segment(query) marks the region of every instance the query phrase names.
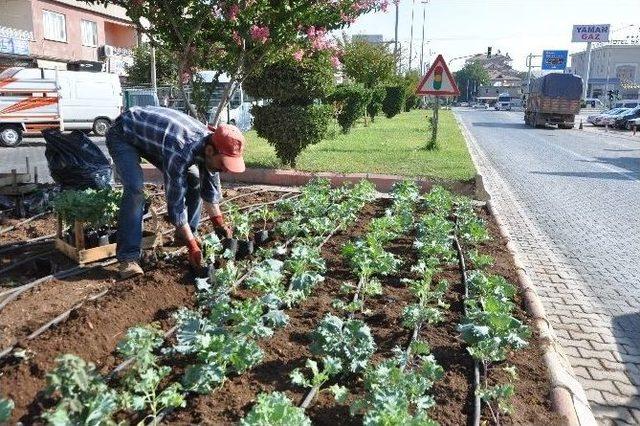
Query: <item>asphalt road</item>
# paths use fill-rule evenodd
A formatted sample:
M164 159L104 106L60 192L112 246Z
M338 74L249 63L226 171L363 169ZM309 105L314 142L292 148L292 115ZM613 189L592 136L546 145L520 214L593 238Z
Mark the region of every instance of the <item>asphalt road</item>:
M29 157L30 168L37 167L39 182L52 182L45 156L45 143L44 138L40 137L25 136L21 145L15 148L0 147L0 173L7 173L15 168L19 172L24 172L26 168L26 163L25 158ZM101 149L104 153L108 155L105 143L105 138L101 137L89 136Z
M511 231L528 267L541 284L538 289L552 324L556 330L586 391L597 418L607 424L637 424L640 420L640 273L638 266L640 251L640 141L609 133L549 128L535 129L524 126L522 112L477 111L459 109L456 113L475 139L493 187L510 195L498 194Z

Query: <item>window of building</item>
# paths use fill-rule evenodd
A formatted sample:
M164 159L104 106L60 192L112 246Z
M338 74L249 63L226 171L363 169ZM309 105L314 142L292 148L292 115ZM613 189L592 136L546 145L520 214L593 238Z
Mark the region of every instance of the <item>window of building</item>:
M98 38L97 23L93 21L83 20L81 22L81 27L82 45L86 46L95 47L98 45Z
M66 15L46 10L43 10L43 16L44 38L46 39L63 42L67 42L66 25L65 16Z

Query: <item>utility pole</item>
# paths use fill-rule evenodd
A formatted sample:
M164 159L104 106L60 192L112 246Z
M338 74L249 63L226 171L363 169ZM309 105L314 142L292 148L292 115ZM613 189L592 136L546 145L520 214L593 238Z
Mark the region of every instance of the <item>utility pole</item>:
M396 4L395 25L395 31L394 50L394 54L399 65L400 61L398 55L398 38L399 18L399 2L400 4L399 0Z
M423 12L422 35L421 45L420 66L420 74L424 74L425 70L424 69L424 52L425 36L426 14L426 6L429 2L428 0L424 0L421 2L423 6Z
M152 44L151 48L150 75L151 85L153 90L157 92L157 84L156 63L156 53L155 48Z
M414 26L414 20L415 4L415 0L412 0L411 13L410 35L409 52L409 63L408 70L411 71L412 65L412 57L413 53L412 46L413 48Z
M535 55L531 53L527 56L526 65L528 67L527 86L527 96L530 94L530 90L532 74L532 67L533 67L532 63L532 59L535 58L541 57L541 55Z
M586 80L583 86L583 97L582 95L583 100L587 98L589 93L588 91L591 68L591 58L592 46L592 42L588 42L587 45L587 51L586 56L587 54L586 75Z

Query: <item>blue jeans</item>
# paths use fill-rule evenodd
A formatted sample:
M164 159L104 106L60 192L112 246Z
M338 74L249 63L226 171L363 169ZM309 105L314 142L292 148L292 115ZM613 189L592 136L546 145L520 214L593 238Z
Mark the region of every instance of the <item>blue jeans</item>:
M123 196L119 211L116 256L119 261L138 261L141 255L141 247L145 198L144 191L143 173L139 162L145 155L130 143L122 132L121 124L117 122L110 129L106 137L106 145L113 160L116 172L123 186ZM196 233L200 218L202 203L200 193L200 184L199 169L195 164L186 170L187 189L185 198L188 220L192 232Z

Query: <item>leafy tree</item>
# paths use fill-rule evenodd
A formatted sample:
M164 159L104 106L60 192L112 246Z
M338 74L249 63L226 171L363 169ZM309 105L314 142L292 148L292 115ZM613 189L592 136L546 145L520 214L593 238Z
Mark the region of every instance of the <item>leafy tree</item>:
M383 86L379 86L371 89L371 100L367 106L367 114L371 119L372 123L374 121L376 116L381 112L383 104L386 94L386 90Z
M406 90L404 85L401 81L398 85L385 86L386 94L383 102L382 109L385 114L387 118L391 118L402 112L404 108L405 104L405 100Z
M226 86L213 119L215 124L236 89L255 70L286 52L299 56L308 50L316 50L330 47L326 38L328 31L344 28L359 16L370 11L386 9L389 0L343 0L315 2L304 0L275 1L269 0L230 0L215 2L200 0L168 0L162 1L140 0L84 0L94 4L114 4L123 7L140 32L145 34L153 45L165 48L171 55L178 68L177 85L186 99L183 83L188 82L196 71L206 69L228 74L231 82ZM188 105L194 117L199 114L192 105Z
M345 44L342 56L343 67L344 71L351 81L362 84L369 89L379 86L391 80L395 74L396 62L394 55L388 49L386 45L378 43L372 43L360 40L356 40L349 43Z
M318 52L298 60L289 56L263 67L246 80L245 88L252 97L270 99L271 103L261 106L254 106L251 111L254 116L254 126L259 136L264 138L276 149L276 154L283 164L295 167L297 157L308 145L320 142L326 134L331 115L331 106L315 103L315 101L324 99L333 87L333 72L329 55L324 52Z
M486 69L477 61L473 61L466 63L464 67L458 71L454 73L454 77L461 92L461 98L467 101L469 100L468 95L472 95L466 91L466 87L473 87L476 85L482 85L488 83L489 79L489 75Z
M416 90L421 78L419 71L409 71L404 75L403 79L405 86L405 111L409 111L417 107L419 103L419 98L416 94Z
M337 114L337 119L342 129L342 133L348 133L355 123L357 119L365 115L366 109L372 98L372 91L367 89L360 84L343 84L338 86L335 92L331 95L330 99L334 103Z
M148 43L144 43L134 49L133 54L134 63L126 68L128 75L128 82L135 85L141 85L150 84L151 54L151 49ZM178 65L167 50L163 48L156 48L156 77L158 85L171 85L175 84L178 74Z

